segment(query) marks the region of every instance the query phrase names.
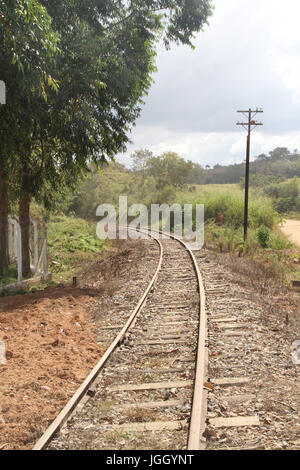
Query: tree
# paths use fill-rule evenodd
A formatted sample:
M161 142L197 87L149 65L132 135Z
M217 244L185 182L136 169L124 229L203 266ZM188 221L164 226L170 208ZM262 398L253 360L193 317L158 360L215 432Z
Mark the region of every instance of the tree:
M21 64L16 87L10 86L10 98L16 109L10 132L14 134L13 147L9 153L10 162L14 157L18 176L20 201L19 216L21 224L24 267L24 275L29 273L29 205L32 197L40 198L47 206L52 204L52 194L63 184L74 185L78 177L88 171L90 161L98 165L126 149L129 131L141 111L143 97L149 89L152 81L151 75L154 71L155 45L162 34L167 48L171 42L190 44L193 33L202 29L212 11L211 0L199 0L159 1L143 0L127 2L106 0L39 0L14 0L13 7L27 8L25 25L26 33L31 34L31 24L27 22L28 11L35 8L42 12L47 27L41 28L47 38L59 38L58 48L53 43L48 51L43 49L48 43L42 40L35 49L42 58L45 71L39 81L39 87L32 87L36 82L35 76L30 73L34 68L30 57L19 55L16 61L9 55L5 65L8 72L7 83L15 76L17 64ZM15 25L19 35L24 26ZM6 128L1 135L9 141ZM45 89L47 84L52 88ZM38 19L36 23L40 27Z
M278 147L273 150L269 152L270 157L272 160L276 160L281 159L290 155L290 151L285 147Z
M166 186L180 187L184 186L187 182L191 174L193 166L192 162L187 162L176 153L174 152L164 152L161 156L157 157L153 157L148 160L147 169L147 173L155 178L156 182L157 189L160 190Z
M27 109L30 105L30 100L33 96L46 97L47 88L57 89L57 84L49 72L49 65L57 49L58 37L51 29L51 20L44 7L34 0L16 0L9 2L0 0L0 42L1 46L0 67L0 77L7 85L7 104L0 109L0 239L0 276L8 263L8 180L13 178L17 181L15 152L19 151L21 142L27 133L27 142L30 138L30 134L27 119Z
M197 184L203 184L203 183L205 179L205 172L201 165L196 163L191 162L192 166L191 174L190 175L188 179L188 183Z
M146 149L139 149L141 150L136 150L131 154L131 158L133 162L132 168L134 172L140 173L142 176L142 183L144 182L146 170L147 170L148 161L153 157L153 153L150 151Z

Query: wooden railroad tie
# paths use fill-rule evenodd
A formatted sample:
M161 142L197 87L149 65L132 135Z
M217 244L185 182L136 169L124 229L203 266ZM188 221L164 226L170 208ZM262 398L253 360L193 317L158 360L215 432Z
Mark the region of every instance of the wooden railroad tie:
M193 381L189 380L187 381L164 382L137 384L126 384L110 386L108 390L112 392L119 391L128 391L151 390L160 389L179 388L190 387L193 385Z
M252 426L256 426L260 425L259 416L255 415L253 416L246 416L230 417L226 417L210 418L209 420L209 424L215 427L231 427Z

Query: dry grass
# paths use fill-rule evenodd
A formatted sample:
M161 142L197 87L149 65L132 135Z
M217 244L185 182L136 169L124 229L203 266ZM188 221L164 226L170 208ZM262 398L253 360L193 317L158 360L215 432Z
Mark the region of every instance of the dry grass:
M111 250L102 253L101 257L89 263L80 274L80 286L90 285L97 281L103 281L103 284L100 289L104 292L109 292L118 288L117 284L114 287L115 280L127 270L128 264L128 259L142 259L145 254L145 246L142 242L127 240L113 240Z
M218 257L219 261L227 266L234 272L239 274L247 279L247 285L255 288L255 290L261 293L266 293L278 288L283 289L284 281L284 273L280 266L274 263L270 263L264 260L261 261L252 259L248 257L238 257L232 253L228 253Z
M285 272L279 264L266 262L266 260L255 260L249 257L238 257L231 253L222 254L214 253L213 258L217 257L219 263L225 266L232 272L238 274L237 279L238 284L247 288L251 287L253 292L251 300L257 300L264 305L266 314L265 318L267 323L271 325L274 318L281 319L286 326L285 331L287 335L293 336L299 327L300 323L300 312L299 308L300 302L300 294L291 290L285 281Z
M137 407L132 409L129 409L126 413L127 418L125 422L129 421L130 422L144 422L155 421L157 418L157 412L153 410L149 409L139 408L137 403Z

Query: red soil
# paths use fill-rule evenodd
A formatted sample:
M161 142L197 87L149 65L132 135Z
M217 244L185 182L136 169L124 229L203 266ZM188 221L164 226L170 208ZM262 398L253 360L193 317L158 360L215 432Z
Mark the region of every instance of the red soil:
M96 334L87 309L95 300L84 290L73 288L63 288L51 287L33 294L13 296L0 299L0 340L6 344L6 364L0 364L0 449L29 449L62 408L84 379L91 368L96 364L103 352L96 342Z

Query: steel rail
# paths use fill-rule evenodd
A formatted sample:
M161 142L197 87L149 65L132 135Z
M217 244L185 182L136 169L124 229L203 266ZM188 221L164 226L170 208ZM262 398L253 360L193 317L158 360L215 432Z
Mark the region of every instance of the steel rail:
M94 367L84 381L59 414L36 443L32 449L33 450L40 450L44 449L53 437L61 428L68 419L78 404L89 388L96 379L108 359L112 353L120 343L137 315L141 309L156 279L161 268L163 256L163 250L162 245L158 239L154 237L152 237L158 244L160 248L160 256L157 268L148 286L143 295L140 299L137 305L119 334L116 337L99 361Z
M198 264L192 251L182 239L172 234L169 234L159 230L151 230L155 232L160 233L176 240L186 248L192 260L194 267L196 273L199 291L200 316L199 320L198 341L196 360L195 374L191 417L189 430L187 450L199 450L201 446L201 436L204 429L202 429L204 405L204 398L203 387L205 375L205 350L206 328L207 321L205 303L206 302L205 293L202 276Z
M188 450L199 450L201 445L201 437L204 429L202 429L204 405L204 395L203 391L205 372L205 350L206 328L206 324L205 291L202 276L200 272L198 264L192 251L184 242L182 242L188 250L194 265L197 277L199 289L200 315L199 321L198 340L195 374L194 388L192 408L191 418L189 430L188 446Z
M205 349L206 327L205 292L202 277L196 260L192 251L182 239L174 235L158 230L151 230L149 235L149 230L138 229L142 232L146 233L158 243L160 248L160 257L158 265L154 275L138 304L122 329L105 353L63 409L41 437L36 443L32 450L41 450L45 448L52 438L68 419L80 401L97 377L112 353L120 343L144 304L147 297L156 279L161 268L163 257L163 248L161 242L153 236L153 232L164 235L177 241L188 251L193 264L197 279L199 294L200 313L199 318L198 342L196 358L195 374L191 417L190 421L187 446L188 450L199 450L201 442L204 404L204 398L203 387L205 372ZM132 228L128 227L129 230L135 230Z

